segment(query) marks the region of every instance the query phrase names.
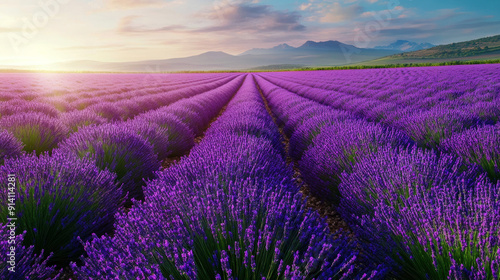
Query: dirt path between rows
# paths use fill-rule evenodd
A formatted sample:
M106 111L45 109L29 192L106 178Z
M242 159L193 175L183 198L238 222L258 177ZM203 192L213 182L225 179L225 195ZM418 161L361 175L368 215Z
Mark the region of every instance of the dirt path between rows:
M272 111L258 83L254 80L262 98L266 109L276 125L277 125L280 132L283 138L283 144L285 149L287 165L292 164L294 172L293 177L295 181L300 187L300 191L304 197L308 197L307 206L317 211L322 217L326 217L329 228L332 233L342 229L347 232L349 236L353 236L352 232L347 224L341 217L332 204L331 205L310 194L309 186L304 181L296 160L292 159L289 154L289 139L283 131L283 127L278 125L276 117Z
M211 125L225 112L229 103L231 102L238 92L243 84L244 79L240 85L228 102L223 106L219 112L209 123L201 135L195 137L194 141L195 145L199 144L203 139L205 136L206 131L210 129ZM162 169L160 170L164 170L170 167L182 159L182 157L186 157L189 156L191 150L184 155L175 157L170 157L166 159L162 162Z

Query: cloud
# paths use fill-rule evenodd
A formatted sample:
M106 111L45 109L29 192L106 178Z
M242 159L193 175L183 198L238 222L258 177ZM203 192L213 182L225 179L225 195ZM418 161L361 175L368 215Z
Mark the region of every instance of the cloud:
M22 30L21 28L9 27L0 27L0 33L6 33L17 32L21 32Z
M342 6L339 2L335 2L324 9L320 18L319 17L320 22L329 23L334 23L346 21L351 20L357 17L363 13L364 9L363 7L357 4L352 5L348 6Z
M287 11L275 10L272 6L260 4L244 2L230 3L229 2L224 5L216 6L210 11L200 14L203 17L216 21L216 24L200 30L205 32L216 31L220 31L243 30L253 32L286 31L302 31L307 28L300 23L301 16L298 12L292 11Z
M367 36L372 42L383 41L387 42L402 39L412 40L417 39L435 44L444 44L475 39L486 36L497 34L500 27L500 21L496 21L487 16L474 16L471 14L459 11L449 10L438 10L433 17L425 18L403 17L396 17L390 20L386 26L381 26L380 30L372 34L367 34ZM467 15L467 17L462 16Z
M309 0L309 2L300 6L299 9L306 12L308 12L312 15L308 18L309 21L325 23L335 23L351 21L362 15L365 9L364 7L358 4L355 4L356 1L344 1L342 5L340 2L332 1L325 1Z
M312 3L304 3L299 6L299 10L304 11L310 9L312 5Z
M381 19L389 21L393 19L398 17L402 18L407 17L412 13L410 9L405 9L404 7L400 6L396 6L390 9L389 9L374 11L368 11L364 12L359 16L362 18L369 18L379 20Z
M177 24L161 26L147 25L138 24L140 16L134 15L125 16L121 18L116 29L118 33L131 35L132 34L148 34L164 32L174 32L197 36L203 33L209 34L214 33L221 35L242 33L247 34L260 35L269 34L288 33L297 34L297 32L303 31L307 28L300 23L301 16L298 12L278 10L269 5L264 5L246 1L247 2L227 2L222 5L216 5L211 9L199 12L192 17L193 18L188 25L181 25Z
M406 40L436 44L446 44L454 42L465 41L498 34L500 27L500 21L498 17L484 16L471 12L458 9L448 9L434 10L423 14L420 9L396 6L381 10L374 10L370 9L352 20L333 25L326 23L315 25L309 29L308 34L312 40L337 40L363 48L386 44L402 39ZM309 19L319 23L319 14L324 7L318 8L322 3L312 1L308 3L313 3L306 12L313 14Z
M122 45L118 44L109 44L105 45L85 45L73 46L57 48L57 50L65 51L69 51L88 50L90 49L95 50L99 50L114 49L118 48L123 47Z
M179 25L171 25L153 28L151 27L147 27L135 24L134 21L141 17L134 15L121 18L117 29L118 33L125 34L148 34L152 33L171 32L176 32L186 30L186 27Z
M167 3L163 0L106 0L106 6L113 9L128 9L144 7L159 6L166 4Z

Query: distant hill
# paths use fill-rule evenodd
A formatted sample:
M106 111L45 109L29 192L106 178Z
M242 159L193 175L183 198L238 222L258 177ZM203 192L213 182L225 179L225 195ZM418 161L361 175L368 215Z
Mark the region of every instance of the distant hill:
M241 59L245 58L253 62L259 61L258 66L246 67L243 69L267 69L267 67L261 67L267 65L302 65L306 67L331 66L340 66L382 57L400 52L401 51L372 49L364 48L358 48L354 46L337 41L326 41L322 42L308 41L298 47L293 47L286 44L279 45L268 49L253 49L236 56Z
M266 48L255 48L245 52L238 56L253 55L265 55L272 54L276 55L287 54L312 53L321 52L335 52L342 51L341 48L357 48L351 45L345 44L338 41L326 41L322 42L308 41L302 45L296 48L291 46L287 44L281 44L272 48L264 49Z
M278 53L291 50L294 50L295 48L285 43L286 44L281 44L272 48L268 49L262 48L255 48L247 51L241 54L240 55L240 56L249 55L262 55Z
M395 55L392 57L413 58L458 58L470 56L474 56L487 54L496 51L500 50L500 35L488 37L470 41L455 43L444 45L437 46L429 49Z
M384 65L389 64L420 63L437 63L453 61L487 60L500 59L500 35L494 36L468 41L436 46L428 49L402 53L389 56L369 61L354 63L357 65Z
M92 61L73 61L48 65L39 65L20 67L15 68L22 69L68 71L95 71L118 72L165 72L188 71L209 71L267 69L281 69L305 67L318 67L339 66L378 58L398 53L398 50L391 50L360 48L337 41L326 41L322 42L308 41L298 47L294 47L287 44L281 44L269 49L252 49L239 55L233 55L222 52L208 52L198 55L188 57L158 60L152 60L132 62L122 62L116 63ZM2 68L14 68L9 65Z
M418 43L405 40L398 40L386 46L376 46L375 49L379 49L394 50L405 52L409 52L427 49L434 47L435 45L428 43Z
M360 61L367 57L379 57L390 54L400 53L402 51L396 50L390 50L363 48L358 48L354 46L337 41L330 40L321 42L309 41L298 47L293 47L287 44L283 44L267 49L262 48L252 49L239 55L239 57L252 56L267 56L267 58L273 59L272 55L276 59L291 59L294 64L303 64L312 66L319 65L336 65L349 64L349 60ZM348 59L345 58L347 54Z
M303 65L287 64L279 64L277 65L271 65L261 66L249 69L247 70L256 71L270 71L281 70L300 69L304 69L307 67Z

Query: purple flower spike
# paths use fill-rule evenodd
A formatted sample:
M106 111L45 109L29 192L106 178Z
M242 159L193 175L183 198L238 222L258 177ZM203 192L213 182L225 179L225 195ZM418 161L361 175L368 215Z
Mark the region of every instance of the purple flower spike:
M59 144L62 140L66 139L68 132L68 128L58 119L52 118L40 113L24 113L4 117L0 119L0 127L9 131L24 144L24 151L31 153L31 152L35 151L37 155L47 151L49 152Z
M50 259L50 263L67 264L71 260L75 260L84 251L77 237L86 240L94 233L100 235L111 231L114 219L114 215L123 203L121 189L115 182L116 176L108 171L101 171L94 162L87 159L81 160L75 156L54 151L52 155L43 154L38 157L34 155L24 155L18 158L5 160L5 164L0 167L0 175L5 178L10 174L15 174L16 181L15 192L15 212L17 216L17 226L19 231L26 231L23 244L27 246L33 245L35 253L41 254L42 250L55 253ZM7 208L9 197L6 187L0 192L0 211L2 215L1 222L5 223L9 212Z
M5 130L0 130L0 165L3 164L5 158L10 157L16 157L22 154L23 146L23 144L16 139L13 134Z
M117 179L123 186L124 190L123 197L128 193L129 198L142 198L142 187L144 183L144 179L152 178L155 171L159 170L160 164L157 157L154 153L151 144L138 135L135 131L125 125L113 124L105 124L98 126L94 126L82 128L77 132L73 134L65 141L60 145L59 149L64 152L77 155L82 158L88 156L94 160L99 168L104 170L107 169L117 174Z

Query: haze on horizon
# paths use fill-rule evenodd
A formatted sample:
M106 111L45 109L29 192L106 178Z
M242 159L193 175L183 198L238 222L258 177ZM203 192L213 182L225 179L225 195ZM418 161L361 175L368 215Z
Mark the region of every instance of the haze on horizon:
M361 47L370 47L387 44L399 39L436 44L441 44L469 40L498 34L500 27L500 1L476 0L444 0L437 2L433 0L329 0L325 1L309 0L286 1L282 0L220 0L212 1L190 0L8 0L0 2L0 65L32 65L73 60L92 60L110 62L118 62L163 59L194 55L209 51L223 51L232 54L238 54L255 47L265 48L284 43L297 46L308 40L320 41L335 40Z

